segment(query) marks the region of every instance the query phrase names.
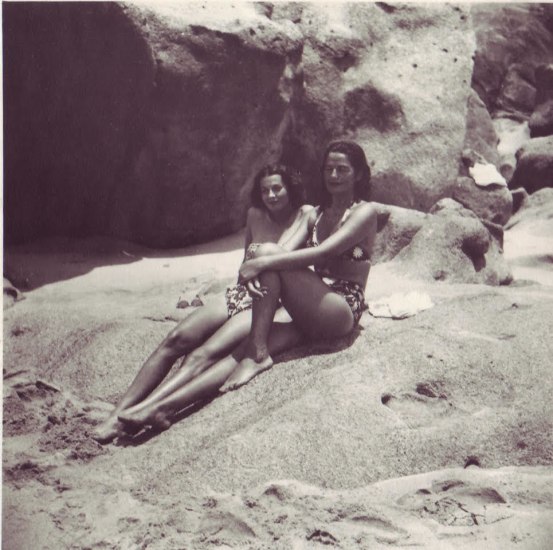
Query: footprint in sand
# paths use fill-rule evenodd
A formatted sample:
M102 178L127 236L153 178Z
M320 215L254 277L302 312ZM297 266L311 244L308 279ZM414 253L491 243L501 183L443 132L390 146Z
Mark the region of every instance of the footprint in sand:
M369 535L374 538L377 542L385 544L398 544L401 540L409 537L409 533L405 530L395 525L387 519L379 517L375 515L368 515L364 514L350 517L348 523L350 527L348 531L352 532L361 531L357 534Z
M454 411L458 411L448 399L448 397L444 390L444 384L440 381L428 381L417 384L415 391L404 392L396 396L391 393L384 393L381 397L382 404L388 407L401 416L401 417L409 427L427 426L433 424L437 419L451 415Z
M317 542L324 545L334 545L338 544L338 540L330 533L326 531L318 529L316 529L306 536L306 539L309 541Z

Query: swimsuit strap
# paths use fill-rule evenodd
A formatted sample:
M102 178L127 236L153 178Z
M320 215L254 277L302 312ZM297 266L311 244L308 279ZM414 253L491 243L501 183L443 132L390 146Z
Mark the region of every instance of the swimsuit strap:
M311 232L311 240L314 245L319 245L319 243L317 235L317 227L322 216L323 212L323 210L321 209L316 219Z
M359 203L359 200L354 200L350 206L346 209L340 221L339 227L340 226L341 227L346 222L348 218L351 213L352 208L357 204Z

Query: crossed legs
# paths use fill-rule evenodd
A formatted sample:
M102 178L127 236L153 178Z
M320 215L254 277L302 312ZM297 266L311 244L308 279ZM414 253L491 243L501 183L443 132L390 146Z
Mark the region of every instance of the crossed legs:
M340 337L350 332L354 325L353 314L344 298L331 290L313 271L307 269L264 272L259 276L260 283L267 291L262 299L254 300L252 311L252 328L245 347L245 355L238 366L221 388L223 392L235 389L245 384L255 376L272 365L272 360L268 344L269 333L279 298L301 332L311 339L315 340ZM277 250L276 245L262 245L256 252L260 254L274 254Z

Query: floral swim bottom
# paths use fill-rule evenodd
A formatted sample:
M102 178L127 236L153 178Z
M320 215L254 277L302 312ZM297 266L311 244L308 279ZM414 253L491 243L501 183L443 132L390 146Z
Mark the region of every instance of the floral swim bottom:
M365 301L364 290L360 284L350 281L326 277L322 277L322 280L331 290L340 295L345 299L352 312L355 325L357 325L363 313L368 307Z
M363 313L368 307L365 301L364 292L362 286L356 283L345 280L322 277L323 282L334 292L340 295L345 299L352 312L355 325L357 325ZM252 307L252 299L246 286L241 284L237 284L226 289L225 295L228 313L229 318Z
M239 313L252 308L252 298L250 295L246 286L241 284L237 284L226 289L225 296L227 305L228 317L230 318Z

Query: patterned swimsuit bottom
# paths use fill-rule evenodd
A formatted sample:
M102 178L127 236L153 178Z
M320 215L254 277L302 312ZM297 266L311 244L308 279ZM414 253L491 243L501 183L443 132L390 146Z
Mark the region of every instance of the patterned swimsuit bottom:
M360 284L350 281L326 277L319 273L317 273L325 284L334 292L342 296L346 301L352 312L354 320L354 324L357 325L363 313L368 307L365 301L364 290ZM228 318L230 318L245 310L251 309L252 305L252 299L246 286L242 284L237 284L227 288L225 294L227 306ZM260 243L251 243L246 252L245 260L250 259Z
M334 292L342 296L346 301L352 312L354 320L354 325L358 324L363 313L368 307L365 300L363 287L359 284L354 282L322 276L321 274L318 274L323 282Z
M225 296L227 305L228 318L230 318L245 310L251 309L252 305L252 299L246 286L242 284L237 284L226 288ZM259 247L261 243L251 243L247 248L244 261L251 259L254 257L255 250Z

